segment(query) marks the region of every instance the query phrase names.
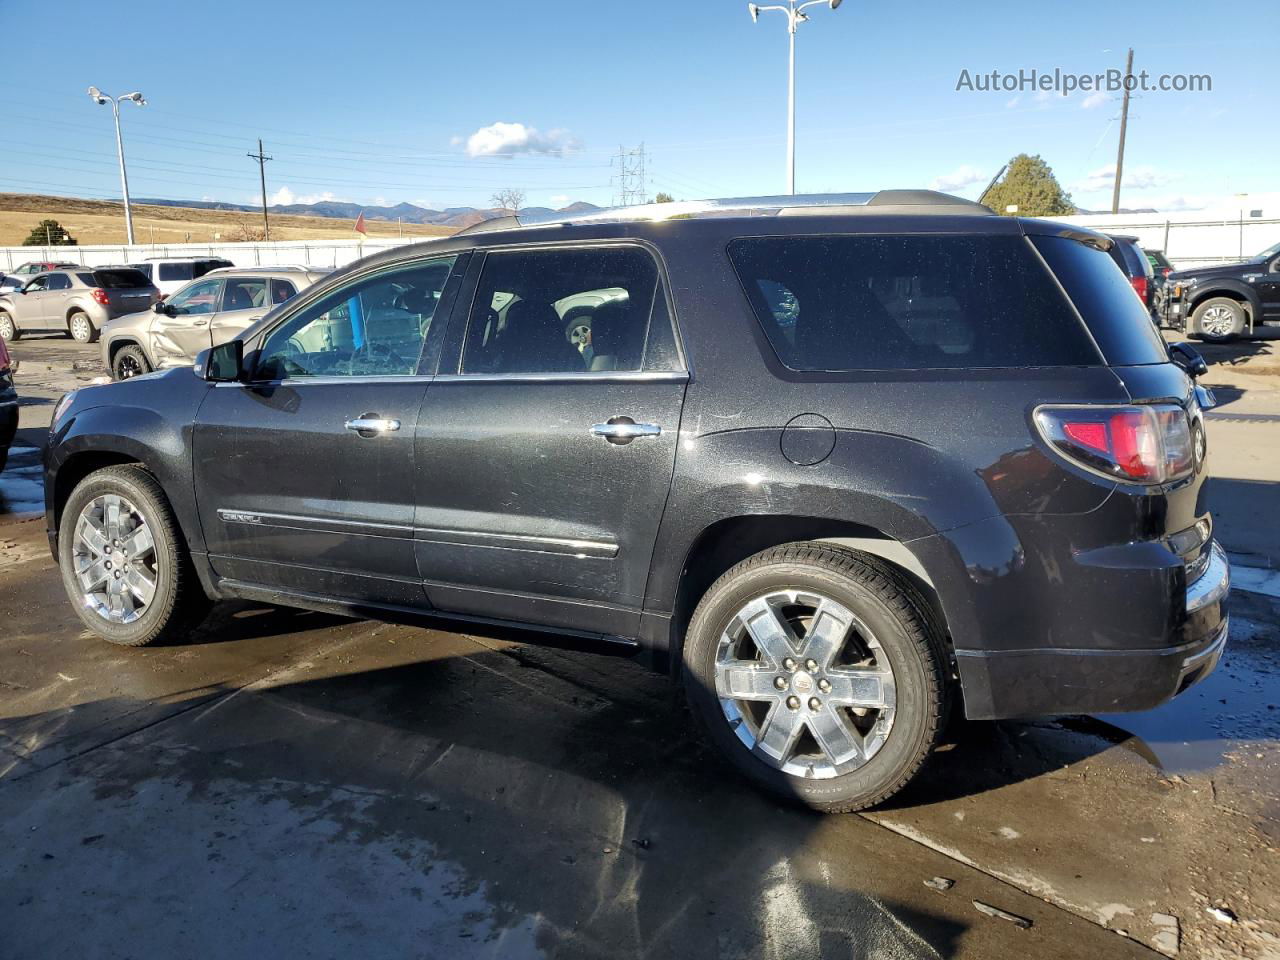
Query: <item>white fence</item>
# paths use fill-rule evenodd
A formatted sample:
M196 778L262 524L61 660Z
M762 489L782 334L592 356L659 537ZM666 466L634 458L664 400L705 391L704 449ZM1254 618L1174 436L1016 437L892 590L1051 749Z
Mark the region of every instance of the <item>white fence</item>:
M1157 214L1096 214L1050 218L1104 232L1137 236L1143 248L1163 250L1175 267L1182 268L1235 261L1252 257L1280 240L1280 219L1249 218L1246 211L1245 217L1206 219L1203 214L1195 215L1196 219L1165 218Z
M74 262L88 266L131 263L155 257L215 256L224 258L241 267L258 266L307 265L318 267L338 267L365 256L396 246L421 241L425 238L377 238L359 242L352 240L311 240L234 243L200 243L64 246L29 246L0 248L0 273L13 268L27 261L40 260Z

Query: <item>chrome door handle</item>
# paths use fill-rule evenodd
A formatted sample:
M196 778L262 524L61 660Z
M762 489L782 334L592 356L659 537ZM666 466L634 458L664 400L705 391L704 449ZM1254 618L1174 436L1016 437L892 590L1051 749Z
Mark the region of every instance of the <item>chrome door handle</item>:
M345 428L363 437L368 438L380 435L384 433L398 431L401 425L400 420L374 417L370 415L365 415L345 422Z
M639 438L660 436L663 430L659 425L647 423L636 423L628 417L616 417L605 423L594 424L589 430L593 435L603 437L614 444L625 444Z
M192 322L192 326L196 327L200 327L208 325L208 320L196 320Z

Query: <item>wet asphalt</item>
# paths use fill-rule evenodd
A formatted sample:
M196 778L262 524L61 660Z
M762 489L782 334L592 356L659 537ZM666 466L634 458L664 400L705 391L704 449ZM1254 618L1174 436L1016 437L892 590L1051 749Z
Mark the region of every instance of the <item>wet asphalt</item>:
M1280 633L1275 603L1243 594L1233 599L1232 642L1216 674L1169 705L1145 714L997 723L954 722L920 779L887 806L864 816L819 816L761 797L699 743L667 682L626 659L532 644L520 633L414 629L243 604L223 606L185 643L139 650L114 648L85 633L68 605L39 522L0 518L0 957L763 957L767 958L1098 957L1280 957ZM0 483L13 502L24 499L21 456ZM975 907L974 900L1031 922L1028 929Z

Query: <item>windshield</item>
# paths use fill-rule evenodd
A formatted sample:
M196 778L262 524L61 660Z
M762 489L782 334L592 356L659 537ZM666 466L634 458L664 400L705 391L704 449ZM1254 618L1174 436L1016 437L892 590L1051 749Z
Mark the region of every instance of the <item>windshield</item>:
M1255 259L1268 259L1280 252L1280 243L1277 243L1260 252Z

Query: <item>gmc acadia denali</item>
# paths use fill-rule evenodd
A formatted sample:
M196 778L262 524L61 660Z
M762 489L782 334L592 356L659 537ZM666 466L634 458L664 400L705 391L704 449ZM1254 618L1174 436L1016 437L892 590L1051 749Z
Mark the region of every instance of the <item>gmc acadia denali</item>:
M825 811L852 810L883 801L910 780L935 745L952 696L972 719L1151 708L1210 673L1225 647L1228 568L1205 503L1206 450L1197 354L1180 344L1167 350L1098 233L1050 222L999 217L977 204L922 190L674 204L539 221L494 220L452 238L380 252L324 279L189 367L76 390L56 408L45 475L49 538L71 601L88 627L111 642L135 646L185 633L213 600L232 597L407 622L440 617L521 625L635 653L681 682L695 719L732 764L761 786Z

